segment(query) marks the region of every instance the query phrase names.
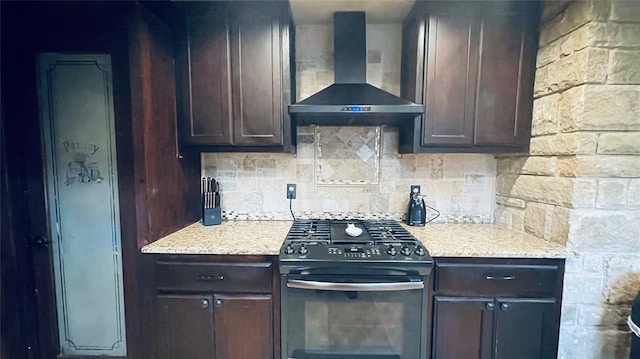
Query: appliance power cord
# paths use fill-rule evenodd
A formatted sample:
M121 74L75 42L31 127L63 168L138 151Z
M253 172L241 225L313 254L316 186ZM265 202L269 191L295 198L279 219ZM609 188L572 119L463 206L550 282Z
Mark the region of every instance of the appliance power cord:
M432 207L425 204L426 207L436 212L435 216L426 221L426 223L429 223L436 219L440 216L440 212L436 209Z
M290 197L289 206L290 212L294 221L296 220L295 216L292 209L292 200Z

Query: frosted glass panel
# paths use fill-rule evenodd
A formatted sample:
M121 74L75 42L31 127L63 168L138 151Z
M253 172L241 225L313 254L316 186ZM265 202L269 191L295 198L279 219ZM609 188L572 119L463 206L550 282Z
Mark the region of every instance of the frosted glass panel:
M42 54L39 60L40 97L47 168L47 188L53 249L59 332L62 355L94 355L125 356L126 352L119 216L113 101L112 96L110 55Z

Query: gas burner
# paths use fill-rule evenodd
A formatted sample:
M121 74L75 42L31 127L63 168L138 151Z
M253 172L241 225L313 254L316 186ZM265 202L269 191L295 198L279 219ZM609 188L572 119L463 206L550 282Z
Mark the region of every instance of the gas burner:
M280 259L282 263L296 263L319 262L328 263L332 261L355 263L363 263L367 262L378 263L420 263L432 261L430 256L420 241L409 232L398 222L391 220L339 220L316 219L312 220L296 220L292 226L281 249ZM363 231L359 236L351 236L346 232L347 226L352 224Z

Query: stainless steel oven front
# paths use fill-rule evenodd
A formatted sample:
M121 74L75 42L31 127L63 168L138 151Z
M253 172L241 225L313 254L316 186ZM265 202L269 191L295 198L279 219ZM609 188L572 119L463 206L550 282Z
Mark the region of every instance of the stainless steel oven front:
M412 275L355 275L351 274L331 275L308 274L286 274L282 276L281 286L282 344L282 359L427 359L428 327L428 276Z

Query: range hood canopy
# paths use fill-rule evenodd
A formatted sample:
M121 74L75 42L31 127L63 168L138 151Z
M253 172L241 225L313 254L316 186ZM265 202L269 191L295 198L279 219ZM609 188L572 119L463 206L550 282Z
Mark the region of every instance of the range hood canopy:
M367 58L366 45L366 26L365 13L361 11L354 12L334 12L334 53L335 83L298 103L289 106L289 113L298 125L365 126L390 125L399 125L410 122L423 113L423 105L416 104L366 83L366 62Z

